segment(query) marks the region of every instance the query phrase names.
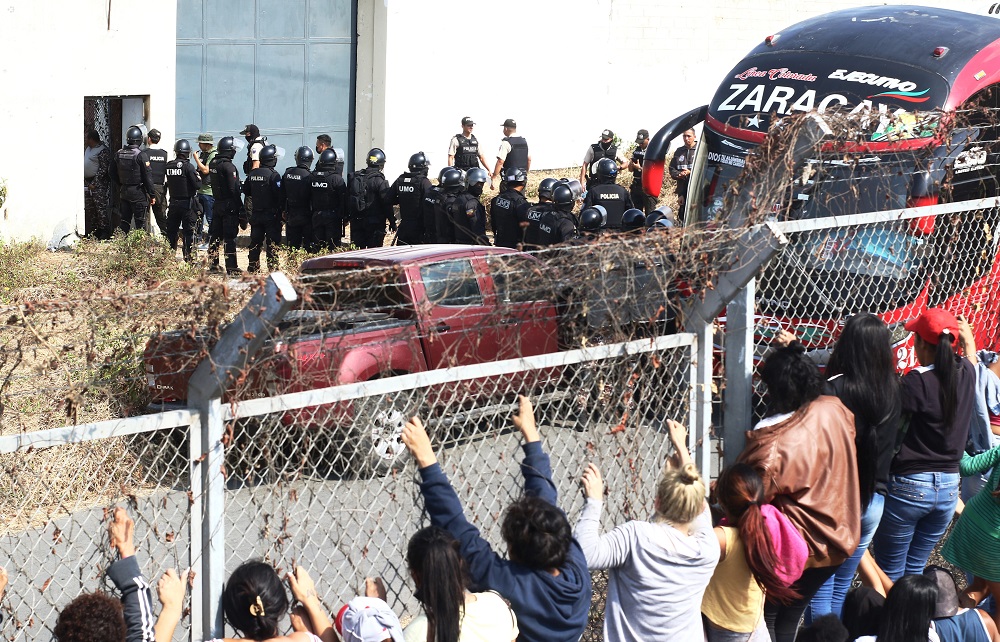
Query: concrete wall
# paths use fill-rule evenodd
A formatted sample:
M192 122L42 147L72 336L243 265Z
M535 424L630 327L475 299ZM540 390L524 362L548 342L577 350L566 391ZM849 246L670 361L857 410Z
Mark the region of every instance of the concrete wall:
M0 240L25 240L34 237L47 241L60 220L73 219L82 234L84 213L82 153L85 96L150 96L147 126L161 129L164 141L174 141L176 0L61 0L55 3L32 0L7 0L0 9L0 86L4 89L0 106L0 139L3 149L0 159L0 179L7 181L8 198L0 212Z
M468 114L477 121L475 132L492 165L502 133L500 125L508 116L516 119L531 148L534 169L579 166L588 144L596 141L601 130L610 127L628 144L640 127L654 132L675 115L708 102L727 71L766 36L814 15L874 2L857 0L672 0L507 0L503 2L470 2L455 0L383 0L387 6L385 148L389 161L388 176L402 170L409 155L421 149L430 155L435 173L446 161L448 139L460 130L460 119ZM965 10L985 16L992 2L984 0L916 0L919 4Z

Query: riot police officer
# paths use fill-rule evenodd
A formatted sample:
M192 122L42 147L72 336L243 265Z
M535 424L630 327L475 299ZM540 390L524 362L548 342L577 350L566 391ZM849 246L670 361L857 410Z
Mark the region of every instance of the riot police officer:
M624 160L619 153L617 146L613 142L614 134L611 130L605 129L601 133L599 142L591 144L586 151L581 168L579 177L580 183L585 183L588 190L595 183L597 162L604 158L611 159L616 163L616 167L624 164Z
M523 242L523 232L520 222L526 219L527 211L530 206L523 193L527 178L526 172L521 169L515 169L503 174L505 189L497 196L492 199L490 205L491 226L494 236L494 244L499 247L517 248L519 244Z
M445 167L439 173L437 191L431 204L434 223L434 243L455 243L456 236L455 223L453 216L452 204L461 195L465 188L465 173L458 169L453 167Z
M576 220L572 212L576 202L577 195L571 186L567 184L560 184L553 188L553 200L551 209L544 213L538 223L539 234L538 245L542 247L546 247L574 239L578 236Z
M277 247L281 241L282 229L281 208L283 201L281 175L274 169L277 161L277 148L270 144L263 147L258 156L260 166L250 172L244 183L244 193L252 199L254 204L253 210L249 213L250 223L250 241L248 261L248 272L255 273L259 270L261 249L265 249L268 268L272 272L278 269Z
M607 212L603 206L598 205L582 209L580 213L579 220L580 238L584 240L593 240L597 238L606 224Z
M454 198L450 201L446 211L453 226L454 233L453 242L458 243L478 245L490 245L486 235L486 213L480 199L489 176L487 171L478 167L469 171L465 176L465 189L457 191Z
M145 230L149 205L155 201L155 193L149 170L149 162L145 160L140 147L143 137L141 129L135 125L126 131L126 146L116 153L114 171L111 172L112 186L119 188L121 215L121 229L127 234L130 228Z
M295 166L287 168L281 178L284 201L282 208L286 217L286 235L289 246L293 248L306 248L312 251L314 244L312 226L312 215L310 203L311 193L311 167L314 156L311 148L303 145L295 153Z
M538 224L544 214L552 208L552 191L560 182L557 178L547 177L540 182L538 192L539 202L528 207L524 212L523 219L519 221L523 234L523 245L528 249L537 249L540 245L540 232L538 228Z
M397 243L411 245L423 242L424 236L424 223L423 206L425 197L433 186L427 176L430 162L422 151L411 156L408 163L408 171L401 174L391 186L392 203L399 206L399 212L400 220L396 239Z
M605 158L598 160L595 179L597 183L588 190L584 203L584 207L589 207L593 205L602 205L607 211L607 229L616 231L621 229L623 215L625 211L634 207L631 198L627 189L615 183L618 171L615 161Z
M241 186L237 169L233 162L236 150L232 137L224 137L219 142L216 155L209 164L210 176L215 200L211 225L209 229L209 243L208 256L212 271L219 271L219 245L224 244L225 266L226 272L231 275L237 275L241 273L238 267L236 253L236 238L240 228L247 229L246 213L242 206L241 197Z
M641 209L633 208L628 210L623 214L622 221L622 232L642 232L645 228L646 218Z
M318 249L325 249L332 252L341 245L346 220L345 213L346 185L340 173L336 171L337 154L329 147L321 153L317 161L316 168L310 178L311 189L310 200L312 211L312 228Z
M187 139L179 139L174 146L175 158L165 165L166 191L170 197L167 219L163 230L172 249L176 251L178 243L178 230L182 228L183 238L182 252L185 261L191 263L193 258L192 253L193 239L196 228L200 230L201 207L196 194L202 185L200 174L189 161L191 154L191 145Z
M348 179L348 210L351 228L351 242L359 248L382 247L386 231L386 223L388 220L390 231L396 231L396 223L393 215L391 187L382 171L386 161L384 151L378 148L372 148L368 153L365 168L352 174Z
M161 148L157 147L161 139L161 133L156 129L151 129L146 138L147 148L142 152L149 167L150 178L154 188L154 201L151 205L153 216L159 231L165 235L167 226L167 202L165 195L166 166L168 159L168 153Z

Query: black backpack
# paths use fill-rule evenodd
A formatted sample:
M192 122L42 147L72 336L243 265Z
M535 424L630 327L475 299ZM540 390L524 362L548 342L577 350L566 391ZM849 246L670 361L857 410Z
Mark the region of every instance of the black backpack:
M351 178L349 186L348 206L350 214L357 214L367 211L373 204L373 199L368 184L368 176L366 170L362 170L353 174Z

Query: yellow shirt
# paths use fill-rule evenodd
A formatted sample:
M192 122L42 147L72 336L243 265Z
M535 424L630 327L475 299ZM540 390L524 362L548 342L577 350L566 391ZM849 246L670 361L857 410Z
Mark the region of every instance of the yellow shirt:
M755 580L747 563L743 544L736 528L725 526L726 548L725 559L719 562L704 594L701 611L712 623L721 628L740 633L751 633L756 629L763 616L765 594Z

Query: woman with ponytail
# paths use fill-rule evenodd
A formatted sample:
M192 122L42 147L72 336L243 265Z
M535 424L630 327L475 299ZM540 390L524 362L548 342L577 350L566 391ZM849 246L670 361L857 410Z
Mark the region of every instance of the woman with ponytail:
M423 610L404 630L405 642L512 642L518 635L516 617L497 592L470 593L467 566L461 554L459 541L447 531L439 527L431 526L419 530L410 540L407 550L407 563L416 587L416 596Z
M786 563L785 556L778 554L766 521L775 518L776 508L764 503L764 484L754 469L746 464L738 463L722 471L715 485L715 500L724 513L725 525L715 528L721 552L720 561L705 592L701 608L705 621L708 642L767 642L769 638L763 615L765 599L779 603L788 603L801 596L789 586L786 576L795 572L782 573Z
M860 539L857 549L819 590L810 602L810 612L813 619L831 612L840 617L845 599L861 560L870 543L881 520L900 416L900 387L891 344L891 332L879 317L869 313L860 313L848 318L826 368L827 381L824 392L839 398L854 415L855 435L862 515Z
M574 533L584 552L590 570L609 569L603 639L609 642L641 640L670 640L674 642L703 642L704 636L700 614L703 593L719 559L719 547L713 532L706 497L706 487L688 452L685 426L668 420L669 433L675 452L672 462L657 485L652 521L630 521L605 534L600 534L600 519L603 506L604 486L599 469L592 463L587 466L582 478L586 502Z
M284 636L280 631L280 621L288 614L290 603L281 580L272 566L261 561L249 561L240 565L230 576L224 587L221 600L226 622L238 633L237 642L335 642L336 638L331 620L320 602L313 580L303 568L299 567L287 576L293 595L303 607L294 611L290 619L294 631Z
M893 582L904 575L922 573L932 550L945 532L954 514L960 491L959 465L967 443L972 416L975 411L976 373L972 362L956 355L955 346L959 337L958 322L954 315L940 308L931 308L905 325L906 329L914 333L914 350L920 365L902 378L901 399L902 420L896 453L890 468L891 475L882 519L873 541L874 559Z

